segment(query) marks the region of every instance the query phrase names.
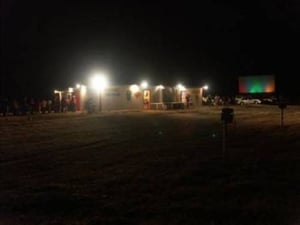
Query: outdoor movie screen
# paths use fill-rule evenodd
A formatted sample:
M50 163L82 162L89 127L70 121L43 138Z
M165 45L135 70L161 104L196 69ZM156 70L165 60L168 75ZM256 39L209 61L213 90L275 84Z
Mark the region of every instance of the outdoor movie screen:
M239 93L243 94L250 93L274 93L275 91L275 77L272 75L264 75L260 76L243 76L239 77Z

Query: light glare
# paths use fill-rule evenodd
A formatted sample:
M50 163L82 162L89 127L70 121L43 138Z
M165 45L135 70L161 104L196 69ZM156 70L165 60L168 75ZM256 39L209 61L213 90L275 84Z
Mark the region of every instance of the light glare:
M141 84L141 86L144 90L145 89L149 86L148 85L147 81L143 81Z
M158 85L157 87L156 85L156 90L161 90L165 88L163 85Z
M183 84L178 84L177 87L179 91L185 91L186 90L185 86L181 85Z
M134 94L138 92L139 90L139 89L138 85L135 84L130 86L130 92L131 90Z
M81 85L80 89L81 87L81 91L82 95L85 95L86 93L86 86L82 85Z
M104 89L108 86L108 81L106 77L101 75L98 75L94 76L91 80L91 84L92 88L98 91L102 91Z
M206 85L204 86L203 87L204 90L208 90L208 85Z

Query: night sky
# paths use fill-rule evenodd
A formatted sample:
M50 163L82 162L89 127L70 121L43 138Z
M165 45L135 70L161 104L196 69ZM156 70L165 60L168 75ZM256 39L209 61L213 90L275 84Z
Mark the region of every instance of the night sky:
M277 94L289 96L300 96L299 86L296 81L299 75L300 5L299 0L221 1L165 1L139 1L135 2L123 1L44 1L2 0L1 13L1 96L23 95L40 96L52 93L54 89L61 89L74 85L78 82L86 83L88 78L96 71L108 71L112 84L125 84L138 83L145 78L152 84L174 85L180 81L187 86L198 86L208 83L213 91L220 94L237 94L238 76L275 74Z

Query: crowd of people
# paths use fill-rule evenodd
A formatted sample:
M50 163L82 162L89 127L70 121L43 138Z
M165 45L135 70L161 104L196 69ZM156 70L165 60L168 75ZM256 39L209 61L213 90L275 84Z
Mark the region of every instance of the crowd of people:
M203 97L203 104L206 105L222 105L235 104L235 101L233 97L227 96L222 96L216 95L214 96L210 95L206 96L208 97Z
M56 97L42 98L25 97L21 99L13 98L15 99L3 98L0 101L0 115L3 116L11 115L18 116L30 114L39 114L64 112L71 111L76 112L76 99L72 97L73 98L63 98L60 103L58 98Z

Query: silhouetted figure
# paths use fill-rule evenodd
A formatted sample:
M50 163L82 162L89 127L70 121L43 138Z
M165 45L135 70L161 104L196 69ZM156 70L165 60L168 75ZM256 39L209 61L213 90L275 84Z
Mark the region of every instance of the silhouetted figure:
M20 108L19 107L19 103L17 99L14 99L12 105L12 107L13 115L17 116L15 115L19 115Z
M186 95L186 100L187 108L189 108L190 104L190 96L188 95Z
M88 112L89 113L93 113L94 111L94 107L92 98L89 98L86 102L86 108Z
M35 102L33 97L31 97L30 102L30 113L33 114L34 114L35 108Z
M47 107L47 101L44 99L43 98L41 105L41 110L43 114L45 114Z

